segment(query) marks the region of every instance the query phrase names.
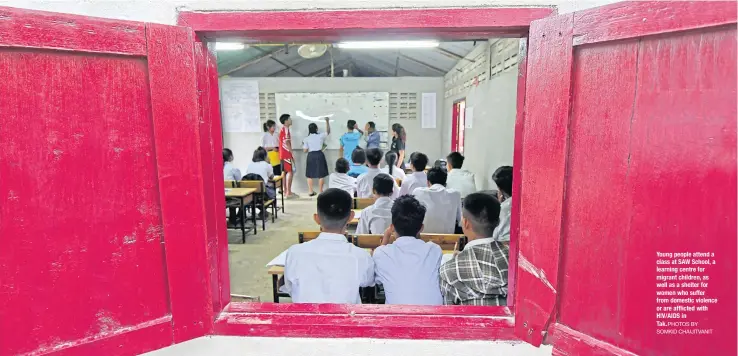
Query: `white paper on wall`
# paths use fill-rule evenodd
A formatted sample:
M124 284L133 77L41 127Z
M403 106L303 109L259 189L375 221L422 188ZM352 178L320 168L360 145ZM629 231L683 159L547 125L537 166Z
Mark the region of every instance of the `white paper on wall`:
M467 107L466 106L464 115L465 114L464 118L465 122L465 128L473 128L474 112L473 107Z
M422 93L421 114L421 128L428 129L432 129L436 128L436 93Z
M260 111L258 81L244 78L224 78L219 81L221 96L221 108L224 132L262 132L262 128L260 124Z

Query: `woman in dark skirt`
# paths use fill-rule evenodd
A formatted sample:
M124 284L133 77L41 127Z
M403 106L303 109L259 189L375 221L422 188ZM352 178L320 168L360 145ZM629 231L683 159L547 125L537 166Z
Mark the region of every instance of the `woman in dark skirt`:
M318 126L314 123L310 123L308 127L309 131L309 135L303 140L303 150L308 153L306 163L306 174L309 191L309 196L314 196L318 194L313 189L313 179L319 179L319 191L323 193L324 182L324 178L329 175L327 162L323 150L326 137L330 134L329 118L325 118L326 124L326 132L322 133L318 133Z
M392 124L392 136L393 134L392 142L390 147L390 151L394 152L397 156L396 166L404 171L405 167L405 151L406 133L403 126L398 123Z

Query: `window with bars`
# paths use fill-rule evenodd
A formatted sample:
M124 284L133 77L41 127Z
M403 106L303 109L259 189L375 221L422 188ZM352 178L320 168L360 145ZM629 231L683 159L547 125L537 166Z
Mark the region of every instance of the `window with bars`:
M416 120L418 116L418 93L389 93L389 117L390 121L409 120Z

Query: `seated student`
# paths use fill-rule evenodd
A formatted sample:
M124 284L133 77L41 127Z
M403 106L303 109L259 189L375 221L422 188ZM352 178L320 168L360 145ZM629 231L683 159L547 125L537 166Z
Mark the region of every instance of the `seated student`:
M388 151L384 157L386 167L382 168L381 171L390 175L394 178L402 180L406 179L406 175L403 169L396 167L397 159L398 158L396 153L392 151Z
M428 158L425 154L418 152L413 152L410 157L410 161L413 173L407 176L402 182L400 189L399 195L411 195L416 188L425 187L427 186L427 176L424 171L428 163Z
M382 151L377 148L366 150L366 157L368 166L368 170L357 178L357 196L360 198L370 198L373 194L373 181L374 177L380 174L385 174L380 171L379 166L382 156ZM393 183L396 190L397 188L397 183Z
M495 183L498 187L498 200L500 203L500 213L499 217L500 223L492 236L497 241L510 241L511 202L513 175L513 170L511 166L501 166L493 173L492 178Z
M368 167L365 165L366 161L366 154L364 149L357 147L351 154L351 159L352 163L348 175L355 178L364 173L368 172Z
M344 190L348 193L353 197L356 190L356 179L347 175L349 168L349 164L347 160L343 158L339 158L335 164L335 172L330 174L329 181L329 188L336 188Z
M495 241L491 236L497 225L500 206L493 196L483 193L472 193L464 199L463 210L462 227L464 234L469 240L463 250L441 266L440 271L440 282L445 304L491 306L505 306L508 289L508 265L509 247L505 244Z
M420 202L424 204L427 210L424 223L425 227L424 231L428 233L451 234L455 232L457 226L461 219L461 198L459 192L446 188L447 174L441 168L435 167L430 169L427 175L428 180L427 187L418 188L414 190L413 194Z
M367 207L362 210L356 232L358 234L382 234L391 224L391 209L393 202L392 196L394 191L394 179L388 175L384 174L379 174L373 178L373 192L375 200L374 204Z
M254 152L251 163L247 166L246 174L258 174L264 181L266 189L266 193L269 199L273 199L277 196L273 185L269 184L269 180L274 177L273 167L270 163L266 162L267 152L263 147L258 147Z
M470 194L477 192L474 173L467 171L469 170L461 169L464 161L464 156L458 152L452 152L447 157L447 168L448 172L447 185L448 188L453 189L459 192L463 198Z
M224 175L224 180L230 180L237 181L241 180L242 175L239 169L234 166L232 162L234 160L234 156L231 150L227 148L223 148L222 152L224 165L223 167Z
M286 252L284 276L285 285L281 289L290 294L293 303L316 303L361 304L359 288L374 285L374 264L369 252L350 243L344 235L348 221L354 217L352 209L353 199L351 195L340 189L330 188L317 197L317 212L314 216L315 222L319 224L322 232L316 239L304 243L291 246Z
M396 199L391 209L392 217L392 224L384 233L381 246L375 249L373 256L375 266L376 282L382 284L385 290L386 304L441 305L443 301L440 291L439 280L439 269L441 264L442 254L441 248L434 243L421 241L418 237L423 229L423 222L426 210L424 206L412 196L403 196ZM398 236L395 240L393 235Z

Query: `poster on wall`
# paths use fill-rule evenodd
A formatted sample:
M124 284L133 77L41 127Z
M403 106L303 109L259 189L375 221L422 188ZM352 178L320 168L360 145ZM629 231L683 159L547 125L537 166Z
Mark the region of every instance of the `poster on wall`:
M259 96L258 81L244 78L224 78L219 81L221 96L221 108L224 132L261 132Z
M421 128L426 129L432 129L436 128L436 93L422 93L421 114Z
M465 128L473 128L474 112L474 108L472 107L466 107L465 109L464 118Z

